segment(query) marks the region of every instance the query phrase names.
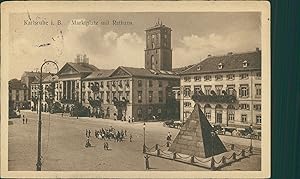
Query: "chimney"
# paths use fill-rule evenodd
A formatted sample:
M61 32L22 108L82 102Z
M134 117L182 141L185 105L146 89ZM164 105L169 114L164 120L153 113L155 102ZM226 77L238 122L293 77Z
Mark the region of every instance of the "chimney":
M257 46L256 48L256 52L259 52L260 50Z
M228 55L233 55L233 52L228 52L227 56Z

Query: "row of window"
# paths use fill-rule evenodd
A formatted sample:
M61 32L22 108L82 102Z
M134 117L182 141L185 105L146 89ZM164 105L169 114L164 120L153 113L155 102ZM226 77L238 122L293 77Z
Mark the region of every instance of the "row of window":
M142 103L143 101L143 91L138 91L138 103ZM149 94L148 96L148 100L150 104L153 100L153 91L149 91L148 93ZM158 91L158 98L159 102L163 102L163 93L162 91Z
M143 81L142 80L138 80L138 87L142 87L143 85ZM151 87L153 87L153 80L149 80L148 82L148 86ZM158 81L158 87L162 87L162 81Z
M203 93L206 95L210 95L212 91L212 85L204 85L204 92L202 89L201 85L195 85L194 88L194 93L200 94ZM247 84L241 84L239 87L239 97L249 97L249 85ZM235 85L227 85L227 87L224 92L230 95L236 95ZM184 97L191 97L192 93L192 91L191 86L184 86L184 90L183 93ZM216 95L221 95L224 93L223 89L223 85L215 85L215 91ZM255 84L255 97L261 97L261 84ZM180 91L179 90L178 95L180 95Z
M228 114L228 120L232 122L235 121L235 116L234 112L232 112ZM243 123L247 123L247 114L241 114L241 120L239 120ZM261 115L256 115L256 124L261 124ZM205 115L208 120L211 121L211 112L205 112Z
M20 95L17 93L15 96L15 100L18 101L20 100ZM24 102L25 101L27 100L27 96L25 94L23 97ZM9 96L9 100L11 101L12 99L13 101L11 93ZM22 100L22 99L21 98L21 100Z
M107 88L110 88L112 85L112 87L116 87L119 86L117 87L122 88L123 86L123 85L128 88L130 86L129 84L129 80L118 80L114 81L107 81L105 85L106 85ZM93 86L99 87L102 88L104 87L104 82L102 81L98 82L87 82L87 87L90 88ZM83 83L83 88L85 88L85 83Z
M107 103L111 103L114 98L118 98L116 99L121 100L123 99L123 97L128 100L130 100L130 92L128 91L125 92L121 91L115 91L109 92L111 91L106 91L106 99L104 96L104 92L99 92L99 93L92 96L92 95L91 91L87 91L89 92L82 92L82 97L84 102L86 98L85 97L87 93L87 99L91 99L89 98L95 99L93 98L98 99L100 99L107 102Z
M152 40L156 39L154 38L158 39L160 35L159 33L156 34L152 34L147 36L147 37L149 41L151 36ZM162 34L164 35L163 36L166 40L167 38L167 34ZM166 29L165 32L166 33Z
M143 114L143 111L140 107L137 111L138 117L141 118L142 118ZM149 107L147 111L148 115L150 115L156 112L154 110L152 107ZM157 113L159 116L162 112L162 109L160 108L157 109Z
M249 74L247 73L243 73L239 75L239 79L242 80L249 79ZM222 81L224 77L224 75L221 75L219 74L214 76L216 81ZM235 74L227 74L226 77L227 80L234 80L235 78ZM203 80L206 81L211 81L212 79L212 75L205 75L204 77L203 75ZM186 82L191 82L192 78L193 77L188 76L187 76L183 78L183 81ZM202 79L200 75L193 76L194 81L198 82L196 81L201 81L201 79ZM256 75L256 79L261 79L261 72L257 72Z

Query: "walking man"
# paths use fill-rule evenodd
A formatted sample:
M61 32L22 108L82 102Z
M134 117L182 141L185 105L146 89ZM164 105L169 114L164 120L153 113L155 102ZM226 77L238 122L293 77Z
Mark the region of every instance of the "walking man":
M24 116L23 115L23 125L25 121Z
M150 158L148 154L147 153L145 157L144 155L145 160L146 170L149 170L150 169L149 162L149 158Z
M132 134L131 133L129 138L131 143L132 141Z
M88 137L91 137L91 131L89 129L88 133Z
M26 117L26 125L28 121L28 120Z

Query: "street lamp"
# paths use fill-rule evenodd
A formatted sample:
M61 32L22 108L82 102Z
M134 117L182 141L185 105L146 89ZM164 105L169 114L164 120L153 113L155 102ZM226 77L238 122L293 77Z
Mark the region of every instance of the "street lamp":
M211 168L213 171L215 167L214 164L215 166L214 153L214 136L216 135L214 131L214 129L211 133L212 148L212 155L211 164Z
M212 138L211 142L212 140L212 158L214 154L214 140L215 132L213 130L211 133L211 138L212 136L211 140Z
M252 153L253 147L252 142L253 128L252 124L250 124L251 133L250 136L250 150L249 148L250 153Z
M182 98L182 106L183 104L182 109L183 109L182 112L182 118L183 116L182 120L183 124L184 124L184 116L185 118L184 113L185 113L184 108L184 86L182 86L180 87L180 91Z
M36 167L37 167L37 171L41 171L41 164L42 166L41 159L41 127L42 123L41 118L41 113L42 109L41 108L43 92L42 80L42 70L44 65L46 64L53 63L56 67L58 72L59 68L56 62L49 60L47 60L41 65L40 70L40 80L39 97L39 112L38 129L38 153Z
M146 153L146 149L145 140L145 130L146 124L144 122L143 127L144 135L143 148L143 153Z

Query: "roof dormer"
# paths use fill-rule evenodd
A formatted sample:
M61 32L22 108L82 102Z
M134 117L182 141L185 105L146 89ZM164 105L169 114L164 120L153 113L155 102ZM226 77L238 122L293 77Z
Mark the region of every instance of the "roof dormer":
M218 65L218 69L223 69L224 65L223 63L219 63Z
M248 61L246 60L244 61L243 62L243 66L244 68L248 67Z
M200 71L202 69L200 64L199 66L198 64L197 69L197 71Z

